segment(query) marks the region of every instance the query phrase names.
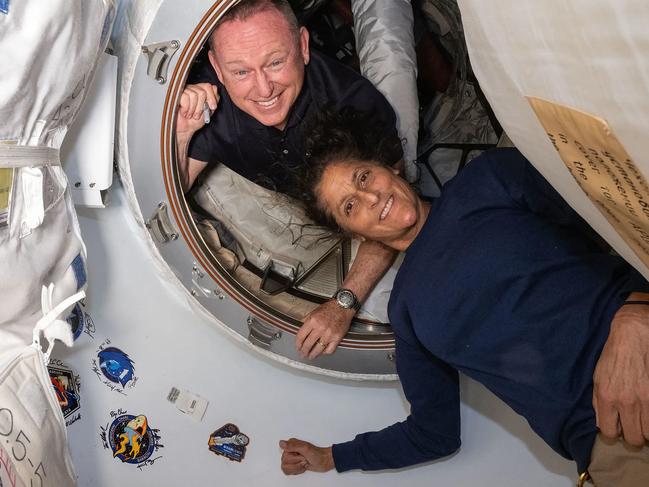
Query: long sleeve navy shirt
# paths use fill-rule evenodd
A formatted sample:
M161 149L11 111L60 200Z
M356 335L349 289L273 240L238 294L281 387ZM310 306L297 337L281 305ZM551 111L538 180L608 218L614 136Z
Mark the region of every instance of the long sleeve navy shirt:
M649 291L649 283L621 258L610 254L590 228L516 150L499 150L486 153L473 161L445 187L441 197L434 202L424 227L409 248L395 282L389 305L389 315L396 337L397 370L412 411L406 420L382 430L358 435L353 441L332 446L336 470L398 468L446 456L460 447L458 371L480 382L530 422L530 426L560 455L576 461L579 472L586 470L597 431L592 401L594 369L608 335L612 318L630 292Z

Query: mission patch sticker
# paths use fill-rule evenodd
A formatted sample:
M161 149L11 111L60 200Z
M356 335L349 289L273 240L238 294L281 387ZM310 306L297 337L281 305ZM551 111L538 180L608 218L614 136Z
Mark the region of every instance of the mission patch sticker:
M218 455L224 456L230 460L240 462L244 459L246 451L246 447L249 443L249 437L241 432L237 426L231 423L229 423L213 432L208 441L209 450Z
M134 387L137 381L135 374L135 370L134 363L127 354L120 349L112 346L110 339L107 339L97 348L97 357L92 359L92 370L103 383L112 390L126 396L126 389Z
M132 415L123 410L110 411L112 422L104 428L102 427L100 433L104 448L112 450L113 458L119 459L124 463L135 464L140 468L152 464L162 456L151 457L157 450L163 447L160 443L160 438L159 430L151 427L146 415Z

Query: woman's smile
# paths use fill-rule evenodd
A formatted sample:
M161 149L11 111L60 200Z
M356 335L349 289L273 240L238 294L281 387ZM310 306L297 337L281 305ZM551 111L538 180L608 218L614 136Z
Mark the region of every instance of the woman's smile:
M391 195L388 199L380 215L379 220L384 220L389 214L392 207L394 201L394 197Z
M331 214L342 229L353 234L391 246L400 246L404 240L411 241L422 222L422 204L408 183L400 177L394 169L369 162L351 160L332 163L323 173L317 191L321 206Z

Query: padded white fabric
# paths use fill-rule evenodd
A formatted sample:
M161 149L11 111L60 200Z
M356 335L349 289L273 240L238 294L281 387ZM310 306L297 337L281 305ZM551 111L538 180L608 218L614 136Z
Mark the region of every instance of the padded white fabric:
M98 53L103 51L112 20L113 0L74 1L64 0L49 0L45 2L34 0L11 1L8 14L0 14L0 49L3 61L3 73L0 79L0 141L12 141L20 145L37 145L59 148L62 139L82 103L85 89L91 78Z
M303 225L310 223L301 208L285 196L266 189L240 176L222 164L211 170L201 183L195 197L200 206L225 225L236 238L247 259L259 269L264 269L273 261L277 272L289 277L298 275L313 264L330 249L334 241L321 239L327 235L320 229Z
M644 175L649 175L649 161L646 156L649 151L649 58L647 54L649 43L649 11L644 3L637 0L548 0L536 2L524 2L513 0L459 0L472 66L483 90L499 121L513 142L577 211L626 259L649 279L649 271L592 203L576 183L553 147L525 97L534 96L570 106L605 119Z
M22 184L24 173L20 171L15 179L10 227L0 230L0 277L0 294L3 304L0 310L0 367L32 342L32 333L37 321L42 317L41 296L41 286L57 283L55 300L59 301L77 292L78 284L71 262L79 255L85 256L82 241L77 237L76 224L72 206L66 193L65 177L50 178L48 187L53 189L54 198L51 203L46 205L42 223L26 235L21 233L22 215L29 209L30 200L23 197ZM36 168L46 174L55 168Z
M416 81L417 71L413 23L413 13L410 0L352 0L352 8L357 49L362 74L371 81L387 99L395 110L399 135L404 141L405 176L410 181L414 181L417 175L415 163L417 156L417 145L419 125L419 106Z

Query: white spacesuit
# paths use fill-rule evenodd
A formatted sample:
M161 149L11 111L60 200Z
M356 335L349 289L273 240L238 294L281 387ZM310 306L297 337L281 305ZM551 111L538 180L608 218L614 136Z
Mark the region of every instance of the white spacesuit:
M0 475L3 485L43 485L46 478L49 485L76 485L61 409L53 393L46 365L56 339L72 345L72 333L65 319L74 303L83 297L87 281L84 246L59 156L59 149L69 126L78 112L92 78L98 56L105 48L113 19L113 0L79 1L71 2L59 0L50 2L3 2L0 14L0 56L3 60L3 72L0 78L0 180L2 197L0 201L0 347L0 435L7 439L0 444L0 454L3 460Z

